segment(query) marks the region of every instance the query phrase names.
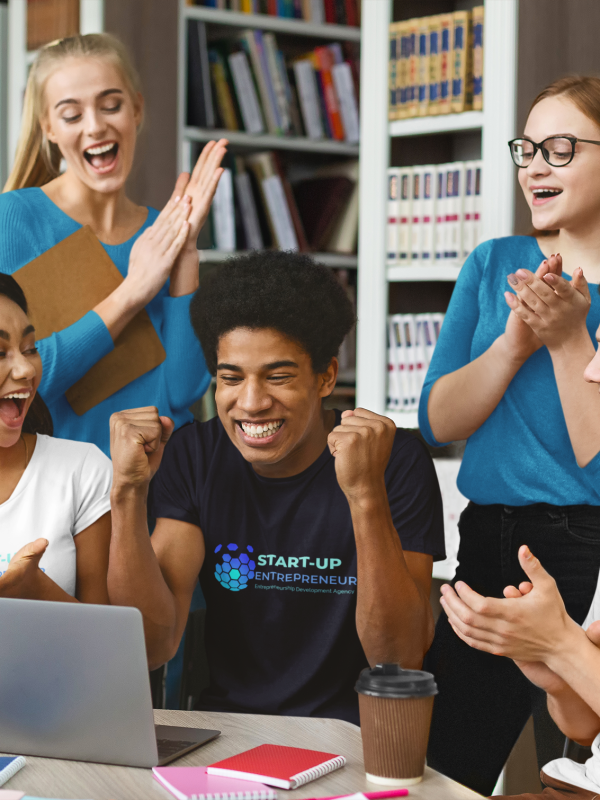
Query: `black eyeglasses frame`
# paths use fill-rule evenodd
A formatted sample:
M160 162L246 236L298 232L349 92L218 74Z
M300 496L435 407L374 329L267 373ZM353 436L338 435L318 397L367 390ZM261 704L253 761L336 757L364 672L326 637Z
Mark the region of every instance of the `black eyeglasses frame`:
M575 144L578 142L591 143L596 145L600 145L600 141L581 139L576 137L555 135L547 138L538 143L524 137L519 137L509 141L508 144L511 155L511 159L517 168L527 168L534 160L539 149L545 161L552 167L557 168L566 166L572 162L575 154ZM553 164L550 162L542 145L549 140L558 138L570 141L572 150L570 160L559 165ZM519 165L515 163L513 155L512 146L515 142L521 141L526 141L533 145L533 154L530 162L526 165Z

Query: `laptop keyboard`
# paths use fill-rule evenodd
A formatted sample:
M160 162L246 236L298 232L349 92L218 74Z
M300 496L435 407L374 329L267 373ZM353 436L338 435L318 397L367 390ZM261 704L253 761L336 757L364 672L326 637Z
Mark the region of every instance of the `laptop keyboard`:
M160 760L167 758L198 743L196 742L180 740L162 739L157 739L158 755Z

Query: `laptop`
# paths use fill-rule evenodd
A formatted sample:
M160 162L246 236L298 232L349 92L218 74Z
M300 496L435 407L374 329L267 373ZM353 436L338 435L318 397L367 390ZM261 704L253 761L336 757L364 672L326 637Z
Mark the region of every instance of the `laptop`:
M221 731L154 725L149 676L141 612L134 608L0 598L0 752L139 767L163 766L220 735Z

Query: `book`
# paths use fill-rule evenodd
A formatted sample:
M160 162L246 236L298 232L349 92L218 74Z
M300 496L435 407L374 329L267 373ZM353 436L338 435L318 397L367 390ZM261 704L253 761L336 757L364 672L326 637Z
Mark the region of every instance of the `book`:
M261 783L236 779L230 779L208 774L206 767L152 767L153 777L165 788L179 800L277 800L277 792Z
M209 775L255 780L286 789L295 789L313 780L344 766L346 759L342 756L311 750L269 744L265 744L208 766L207 771Z
M273 87L276 105L281 129L284 134L289 134L291 130L292 124L289 107L289 102L285 83L284 70L282 73L280 54L278 50L274 34L266 32L263 36L263 44L270 81Z
M429 17L429 86L428 113L436 116L439 112L440 65L441 20L439 15Z
M329 122L332 138L339 141L344 140L345 134L337 95L332 75L332 69L334 66L333 56L330 50L326 46L316 47L313 53L316 68L320 74L321 79L326 112Z
M413 117L418 114L419 104L419 52L418 47L420 20L416 18L408 20L407 27L407 35L406 45L407 49L406 96L406 117Z
M387 173L388 192L387 197L386 249L386 258L390 261L397 261L399 257L399 234L400 212L400 168L388 168Z
M254 134L265 132L263 118L246 53L240 50L229 55L228 59L236 95L244 126L246 132Z
M462 199L461 195L464 173L464 165L460 162L446 165L445 222L444 236L445 240L444 253L444 258L451 261L457 260L461 251L462 217Z
M465 162L464 189L463 224L462 257L465 258L471 253L475 246L475 188L476 162L472 161Z
M278 172L271 153L254 153L246 159L246 163L254 173L261 193L264 206L266 210L273 241L279 249L295 251L299 250L298 240L286 194L281 177Z
M239 130L240 128L229 80L228 79L228 71L226 61L221 52L214 48L210 48L208 52L212 82L215 91L215 95L218 114L221 123L223 127L229 130Z
M427 17L419 19L418 44L419 59L418 64L418 112L419 116L425 116L428 114L429 98L429 45L430 41L429 32L429 21Z
M308 138L313 139L320 139L324 138L323 122L321 116L319 93L314 67L310 59L304 58L294 62L294 70L304 125Z
M482 161L477 161L475 165L475 176L474 199L474 219L473 224L474 230L472 236L472 240L475 248L479 244L481 237L481 220L482 198L481 192L482 172Z
M398 239L398 256L400 263L407 264L411 263L412 245L411 233L412 217L412 198L413 194L412 179L413 167L404 167L400 169L399 181L400 185L399 189L400 193L400 214L399 223L400 227Z
M451 75L452 57L453 15L451 13L439 15L441 32L439 66L439 98L438 113L443 114L450 113L451 109Z
M26 759L22 756L18 756L16 757L0 757L0 786L1 786L8 781L21 769L26 765Z
M434 240L435 238L435 256L436 262L442 262L445 258L445 233L446 209L447 165L439 165L437 169L437 174L436 185L437 189L436 194L436 206L435 229Z
M327 249L327 243L338 217L348 200L354 188L354 182L347 177L341 175L329 177L320 177L304 180L296 184L294 188L294 193L309 247L313 251L323 251Z
M474 110L482 110L483 106L483 50L484 44L483 40L484 32L484 6L478 6L473 8L472 13L473 35L473 55L472 53L473 65L472 69L473 75L473 99L472 104Z
M397 50L398 36L398 27L400 23L395 22L390 24L389 29L389 39L388 84L388 117L391 121L397 118L398 107L396 98L397 96L397 82L398 54Z
M249 58L258 89L262 108L269 133L277 135L282 132L277 110L275 95L270 79L262 39L262 31L258 30L247 29L241 33L240 40Z
M472 67L471 62L471 17L468 11L458 11L453 13L453 44L451 68L451 112L460 113L470 108L470 102L473 98L468 96L468 92Z
M320 167L315 173L315 177L327 177L344 176L353 182L353 188L351 194L339 213L325 247L326 252L350 254L356 253L358 232L359 214L359 170L358 159L346 159L339 162Z
M421 255L422 221L422 213L423 181L425 168L422 166L417 166L413 168L412 184L412 209L411 232L411 243L410 247L411 257L411 262L415 263L419 263Z
M210 67L208 55L206 24L198 20L188 20L187 26L188 46L187 101L187 124L194 127L215 128L215 118L210 77Z
M423 167L421 195L421 220L420 255L420 263L424 265L434 264L435 256L436 182L437 169L435 165L428 165Z
M234 252L236 248L234 203L233 188L233 179L231 169L225 168L217 187L212 204L215 244L217 249L224 252Z
M331 72L336 93L339 100L340 112L346 141L353 143L358 143L360 134L358 105L353 83L351 67L348 62L343 61L342 63L337 63L333 65Z
M239 207L246 248L250 250L263 250L264 244L256 203L249 174L241 157L235 157L236 171L234 179L235 189Z
M396 74L397 84L396 93L397 119L405 118L407 115L409 91L408 81L409 75L409 59L410 53L409 24L406 20L398 24L398 39L396 47L397 57L397 67Z

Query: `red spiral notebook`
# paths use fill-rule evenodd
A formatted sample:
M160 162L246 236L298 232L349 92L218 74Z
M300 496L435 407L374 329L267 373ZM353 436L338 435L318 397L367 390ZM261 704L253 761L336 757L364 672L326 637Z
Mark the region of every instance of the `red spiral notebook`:
M284 789L294 789L344 766L346 760L343 756L317 751L283 746L266 744L252 749L218 762L207 767L207 772L213 775L257 781Z

